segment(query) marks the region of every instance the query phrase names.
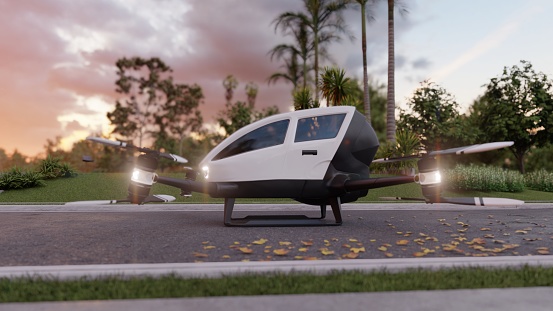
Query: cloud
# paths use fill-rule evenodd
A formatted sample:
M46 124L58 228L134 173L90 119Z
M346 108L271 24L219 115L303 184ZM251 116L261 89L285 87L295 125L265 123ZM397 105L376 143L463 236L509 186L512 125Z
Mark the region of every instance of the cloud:
M269 60L267 53L272 47L289 39L275 32L271 23L281 12L302 10L302 2L297 0L269 1L243 1L237 0L215 1L193 0L185 2L177 0L143 1L109 0L82 1L64 0L55 1L27 0L27 1L0 1L0 42L0 106L3 112L0 127L0 148L6 148L9 154L15 147L25 154L32 155L42 150L44 142L57 136L80 137L84 131L106 130L108 121L105 114L119 96L115 91L115 62L122 57L159 57L172 68L175 82L191 84L196 83L202 87L205 97L202 112L206 121L210 121L223 108L225 100L222 80L230 73L240 81L234 100L246 100L244 86L251 81L260 86L256 105L259 109L275 105L285 112L291 105L291 85L280 82L269 87L266 79L273 73L280 70L280 64ZM333 44L331 52L341 65L347 60L346 69L357 73L362 65L360 58L360 39L353 43ZM385 51L385 18L381 17L372 27L368 36L369 48L369 63L381 66L381 51ZM353 32L358 30L358 11L347 11L347 20ZM397 26L400 30L407 22L399 18Z

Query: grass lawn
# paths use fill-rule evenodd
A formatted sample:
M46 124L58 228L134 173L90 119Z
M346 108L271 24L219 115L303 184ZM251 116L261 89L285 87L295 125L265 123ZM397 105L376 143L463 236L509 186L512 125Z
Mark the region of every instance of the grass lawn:
M46 181L46 186L26 189L5 191L0 194L0 203L58 203L83 200L97 200L122 199L126 197L129 179L129 175L125 173L92 173L88 174L80 174L76 177L51 180ZM385 202L390 203L390 201L381 201L381 197L422 197L420 186L413 183L370 190L366 197L360 199L356 202ZM527 201L542 201L553 202L553 193L529 190L517 193L495 192L482 192L472 191L456 193L446 192L444 196L467 196L471 197L478 196L512 198ZM190 198L179 197L180 190L175 188L159 184L155 184L151 192L153 194L166 194L175 196L178 203L222 203L223 199L213 199L206 195L196 193ZM272 202L277 203L296 203L290 199L237 199L238 203ZM174 174L168 176L179 177L183 174Z
M194 297L249 295L270 295L291 294L365 292L423 290L521 287L553 286L553 268L533 267L526 266L519 269L497 269L467 268L447 269L435 271L423 270L413 270L397 273L392 273L383 271L369 273L352 271L346 272L335 272L326 275L298 274L256 274L218 278L201 278L187 279L174 276L167 276L159 278L140 278L122 279L114 277L99 279L83 279L68 281L23 278L14 280L0 279L0 302L16 302L122 299Z

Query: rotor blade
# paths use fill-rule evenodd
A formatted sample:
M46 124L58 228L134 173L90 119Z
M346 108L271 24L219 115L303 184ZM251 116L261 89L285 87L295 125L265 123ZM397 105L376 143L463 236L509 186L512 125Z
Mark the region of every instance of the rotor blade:
M167 202L171 202L177 199L173 196L167 195L151 195L147 197L146 197L143 203L152 203L158 202L162 203Z
M78 201L68 202L63 205L105 205L121 203L127 203L130 201L126 200L90 200L86 201Z
M418 198L400 197L380 197L380 199L384 200L393 201L397 200L410 201L426 201L426 200L422 198Z
M461 147L449 149L434 151L429 153L428 155L431 156L439 155L454 154L460 155L465 154L470 154L477 153L494 150L511 146L515 143L511 141L505 141L503 142L493 142L489 143L472 145L468 146Z
M159 153L160 156L170 160L172 160L178 163L188 163L188 160L180 156L174 154L164 153Z
M188 160L180 156L174 154L157 152L158 151L151 150L147 148L143 148L131 145L124 142L116 141L98 137L87 137L87 140L89 140L106 145L110 146L126 148L133 148L141 152L148 153L156 153L160 156L167 159L174 161L178 163L188 163Z
M448 203L464 205L485 206L514 206L523 205L524 201L513 199L499 198L477 197L458 197L454 198L440 198L440 203Z
M388 163L404 161L421 158L421 156L419 155L412 155L410 156L401 157L391 158L382 158L373 160L372 163Z
M97 137L87 137L87 140L89 140L106 145L111 146L120 147L124 147L122 148L128 147L127 143L118 141L115 141L103 138Z

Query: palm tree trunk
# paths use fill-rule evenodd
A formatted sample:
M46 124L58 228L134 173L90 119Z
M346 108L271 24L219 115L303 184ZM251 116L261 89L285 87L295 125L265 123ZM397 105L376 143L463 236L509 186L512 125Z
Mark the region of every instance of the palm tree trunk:
M370 125L371 123L371 112L369 92L368 79L367 66L366 43L366 18L365 13L366 15L365 9L366 1L361 4L362 29L362 44L363 66L363 87L364 95L363 100L365 116Z
M394 0L388 0L388 76L387 109L387 116L386 137L388 141L394 142L395 140L396 125L395 120L395 76L394 78L395 70L395 63L394 56L395 58L394 45Z

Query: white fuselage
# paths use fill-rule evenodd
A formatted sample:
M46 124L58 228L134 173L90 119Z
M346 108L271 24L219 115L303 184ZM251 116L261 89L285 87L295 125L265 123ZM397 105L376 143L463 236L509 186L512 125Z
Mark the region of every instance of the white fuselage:
M229 182L279 180L321 180L326 172L330 163L343 139L355 111L355 107L347 106L310 109L278 114L253 123L242 128L228 137L212 150L200 163L200 168L206 173L208 182Z

